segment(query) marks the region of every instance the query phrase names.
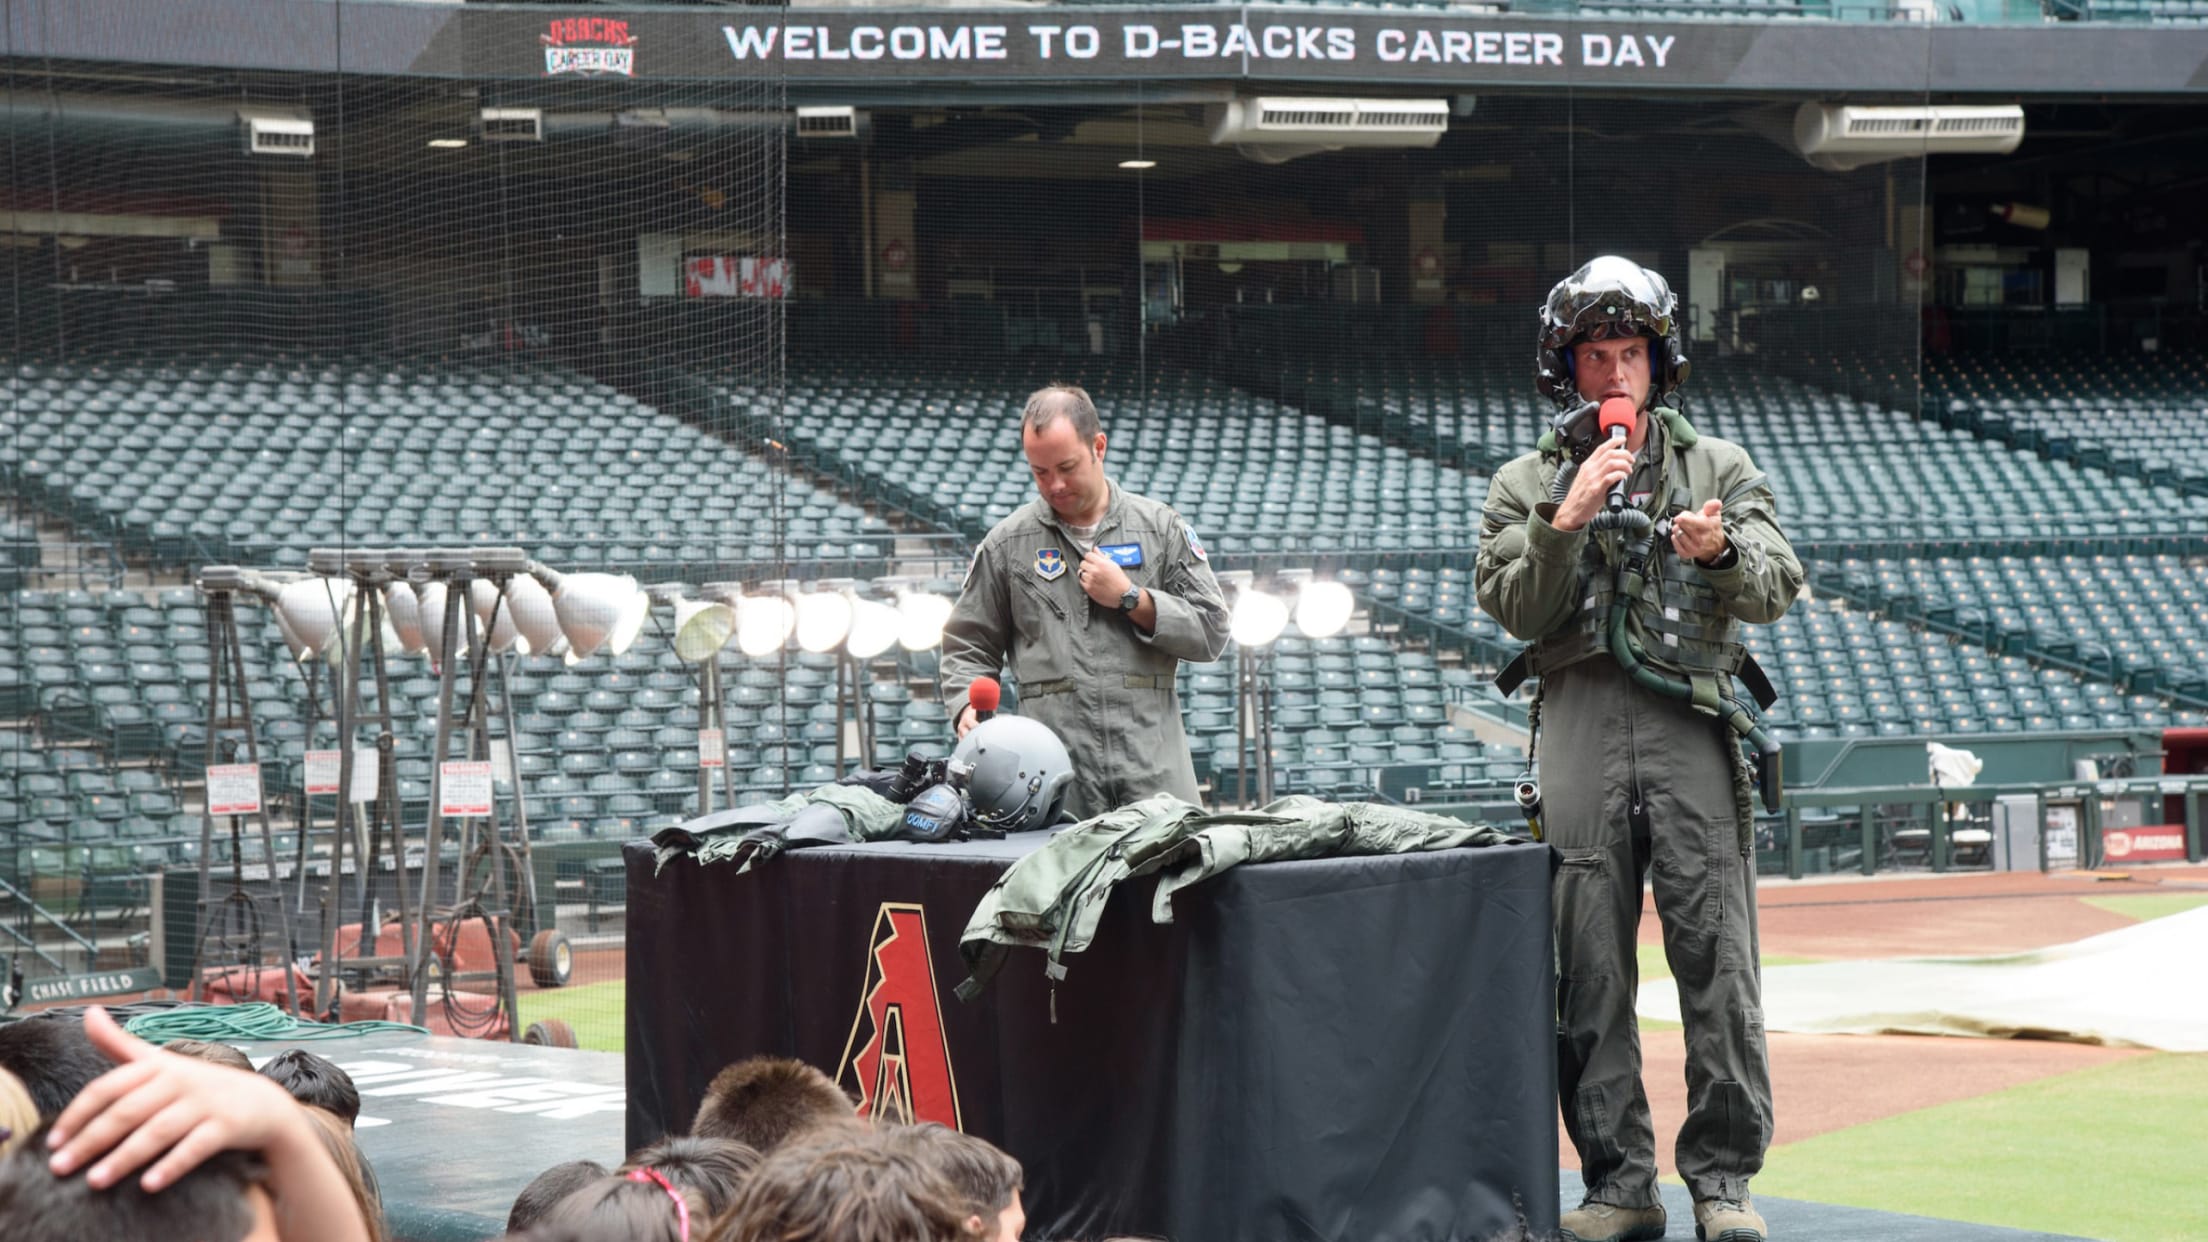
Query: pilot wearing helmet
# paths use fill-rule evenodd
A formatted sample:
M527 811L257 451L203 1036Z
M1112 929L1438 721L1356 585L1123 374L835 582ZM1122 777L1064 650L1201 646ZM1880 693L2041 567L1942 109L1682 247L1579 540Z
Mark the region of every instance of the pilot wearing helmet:
M1540 755L1546 836L1561 857L1553 888L1558 977L1558 1089L1565 1126L1582 1160L1586 1200L1562 1218L1563 1236L1585 1242L1662 1238L1667 1225L1656 1187L1655 1138L1640 1075L1635 944L1644 883L1651 878L1685 1026L1689 1113L1677 1139L1676 1165L1694 1196L1698 1235L1710 1242L1758 1242L1766 1234L1747 1192L1771 1136L1772 1103L1761 1009L1755 914L1751 748L1760 755L1767 803L1777 799L1777 747L1734 687L1736 677L1767 707L1770 687L1740 644L1739 626L1778 621L1800 590L1804 573L1778 522L1772 487L1740 446L1695 432L1674 397L1687 375L1675 298L1661 276L1621 257L1596 258L1554 287L1541 314L1537 385L1559 411L1538 447L1498 471L1486 499L1475 577L1479 605L1528 647L1498 681L1507 693L1528 676L1540 679L1529 724ZM1613 439L1598 433L1598 417L1625 431Z

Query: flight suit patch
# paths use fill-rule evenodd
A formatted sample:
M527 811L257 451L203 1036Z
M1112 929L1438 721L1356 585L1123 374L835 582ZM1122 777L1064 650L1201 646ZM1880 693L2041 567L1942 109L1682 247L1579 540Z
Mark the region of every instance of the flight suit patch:
M1133 568L1140 567L1145 563L1142 547L1138 542L1109 545L1102 545L1098 548L1117 565L1124 568Z
M1036 555L1035 570L1038 576L1047 581L1054 581L1063 575L1066 569L1065 560L1060 550L1056 548L1039 549Z

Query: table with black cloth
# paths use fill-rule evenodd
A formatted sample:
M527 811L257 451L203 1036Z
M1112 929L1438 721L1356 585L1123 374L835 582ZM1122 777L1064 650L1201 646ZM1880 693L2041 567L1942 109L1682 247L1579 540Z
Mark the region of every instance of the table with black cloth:
M1535 1238L1554 1235L1557 1204L1549 849L1529 844L1241 866L1178 896L1171 925L1151 921L1152 879L1131 880L1110 898L1091 949L1065 957L1066 977L1053 983L1039 951L1015 948L989 988L970 1003L953 995L966 972L957 941L977 904L1008 866L1042 843L1034 838L942 845L887 843L794 851L740 875L735 865L677 858L656 874L649 845L628 846L627 1138L632 1147L688 1128L711 1076L727 1063L757 1054L800 1057L859 1093L889 1082L930 1112L1004 1148L1024 1164L1029 1238L1049 1242L1130 1233L1190 1242ZM879 1028L902 1042L902 1062L864 1055ZM928 1088L947 1053L954 1104ZM925 956L888 942L924 925ZM884 1014L883 995L907 1001Z

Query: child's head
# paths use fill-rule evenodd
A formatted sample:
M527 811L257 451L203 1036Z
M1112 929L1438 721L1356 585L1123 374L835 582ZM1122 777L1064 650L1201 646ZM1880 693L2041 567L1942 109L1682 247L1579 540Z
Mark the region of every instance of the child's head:
M707 1242L752 1242L760 1238L782 1242L976 1242L985 1235L969 1227L972 1217L960 1193L932 1162L882 1140L878 1134L867 1130L827 1131L779 1147L756 1168Z
M250 1072L254 1067L243 1052L233 1046L223 1043L191 1039L171 1040L163 1046L168 1051L181 1055Z
M284 1087L300 1104L323 1109L343 1120L348 1127L356 1124L361 1105L358 1090L348 1074L328 1059L305 1049L293 1048L279 1053L261 1066L259 1073Z
M732 1139L765 1154L794 1136L825 1126L857 1127L853 1102L819 1069L795 1059L753 1057L727 1066L711 1081L690 1131L694 1136Z
M941 1172L961 1196L969 1213L968 1229L991 1242L1019 1242L1026 1219L1020 1195L1025 1175L1019 1162L987 1141L933 1122L885 1128L880 1134L891 1148L908 1150Z
M599 1178L568 1194L541 1219L535 1230L581 1242L688 1242L705 1229L709 1221L697 1196L680 1189L656 1170L640 1169Z
M552 1166L538 1175L518 1195L511 1208L507 1224L509 1233L521 1233L542 1219L570 1193L606 1177L609 1171L595 1161L575 1160Z
M712 1219L724 1212L747 1176L761 1159L759 1152L734 1140L684 1136L671 1136L635 1151L617 1172L624 1175L641 1168L655 1169L677 1188L698 1198L705 1216Z
M44 1126L23 1145L0 1160L0 1221L6 1221L8 1242L83 1242L87 1239L124 1238L190 1238L216 1242L272 1242L277 1237L273 1205L262 1185L267 1170L257 1155L233 1150L215 1154L157 1193L146 1193L138 1176L127 1176L105 1190L92 1190L82 1173L56 1178L49 1166Z
M27 1089L40 1116L49 1120L59 1115L85 1086L115 1067L115 1062L97 1049L86 1034L82 1014L54 1011L0 1026L0 1068L12 1072Z

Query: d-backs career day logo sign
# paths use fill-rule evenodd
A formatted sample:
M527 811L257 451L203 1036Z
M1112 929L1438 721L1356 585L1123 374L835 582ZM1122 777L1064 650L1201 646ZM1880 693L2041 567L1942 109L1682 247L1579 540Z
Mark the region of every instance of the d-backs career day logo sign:
M836 1074L838 1084L858 1091L858 1116L907 1122L933 1121L962 1130L957 1091L928 948L923 908L917 904L885 903L880 906L871 938L866 978L851 1031Z
M550 20L548 32L539 36L544 46L546 75L551 76L570 74L584 76L633 76L636 38L630 34L628 20L596 17L574 17Z

